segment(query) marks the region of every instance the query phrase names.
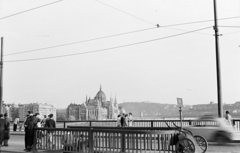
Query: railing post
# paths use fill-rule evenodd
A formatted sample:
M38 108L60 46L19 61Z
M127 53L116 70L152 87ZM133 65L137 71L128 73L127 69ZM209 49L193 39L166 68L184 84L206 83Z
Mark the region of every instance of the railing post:
M153 127L153 120L151 120L151 127Z
M89 122L90 126L89 124L90 128L92 125L92 121Z
M233 125L235 125L235 119L233 119Z
M121 152L124 153L125 151L125 134L122 130L121 135Z
M94 148L94 144L93 139L94 141L94 135L92 129L93 128L89 128L89 138L88 136L89 142L89 153L94 153L94 149L92 148Z
M192 121L190 119L189 121L189 125L192 125Z
M36 153L37 150L36 147L37 144L35 143L37 142L36 139L37 132L36 128L32 129L34 130L34 134L33 145L33 150L32 148L33 153Z

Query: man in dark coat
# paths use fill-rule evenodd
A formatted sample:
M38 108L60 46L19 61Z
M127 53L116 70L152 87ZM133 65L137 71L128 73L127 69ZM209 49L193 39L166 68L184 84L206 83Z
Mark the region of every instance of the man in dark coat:
M49 117L50 118L46 120L45 128L56 128L56 123L54 119L53 118L53 114L50 114ZM48 148L52 149L56 146L53 144L53 132L52 131L48 131L48 135L47 142L48 140L47 144L49 145Z
M7 126L7 130L5 131L4 140L4 146L8 146L8 141L10 138L10 118L9 120L8 115L6 112L4 115L4 118L6 122Z
M3 117L3 114L0 114L0 145L1 147L4 140L4 137L5 133L7 130L7 125L6 121Z
M45 127L48 128L56 128L56 123L54 119L53 118L53 114L50 114L49 117L50 118L46 120Z
M31 111L29 111L29 116L26 121L25 124L25 132L26 140L27 150L25 151L30 152L32 150L34 139L34 129L37 125L37 119L34 115L33 117L33 112Z

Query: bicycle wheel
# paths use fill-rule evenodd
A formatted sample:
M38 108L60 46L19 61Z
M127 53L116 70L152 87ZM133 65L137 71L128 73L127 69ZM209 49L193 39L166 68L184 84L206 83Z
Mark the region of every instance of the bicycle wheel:
M179 140L176 145L176 149L177 153L195 153L195 146L193 142L189 139L188 138L184 138L180 140Z
M203 153L205 153L206 152L208 148L208 144L207 140L203 137L198 135L195 135L194 138L200 148L201 148L202 152Z

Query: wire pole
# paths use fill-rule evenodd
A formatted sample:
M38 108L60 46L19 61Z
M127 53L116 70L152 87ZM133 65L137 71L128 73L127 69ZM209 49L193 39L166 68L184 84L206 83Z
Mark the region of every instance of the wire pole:
M3 93L2 83L3 73L3 37L1 37L1 54L0 69L0 114L3 114L3 99L2 101Z
M221 89L221 77L220 62L219 45L218 41L219 43L218 36L219 36L218 32L217 15L216 0L213 0L214 4L214 22L215 24L213 30L214 28L215 34L215 38L216 54L216 61L217 77L217 87L218 103L218 116L222 118L223 116L222 98Z

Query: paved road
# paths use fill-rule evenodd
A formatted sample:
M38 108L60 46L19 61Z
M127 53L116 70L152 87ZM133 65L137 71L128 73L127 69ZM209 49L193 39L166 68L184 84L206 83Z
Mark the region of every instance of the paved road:
M9 142L9 146L7 147L1 147L0 149L0 153L23 153L24 145L24 137L23 132L19 133L20 132L16 133L12 133L15 135L11 135L10 141ZM210 143L209 146L207 153L240 153L240 144L238 143L234 143L222 145L218 145L214 143Z

